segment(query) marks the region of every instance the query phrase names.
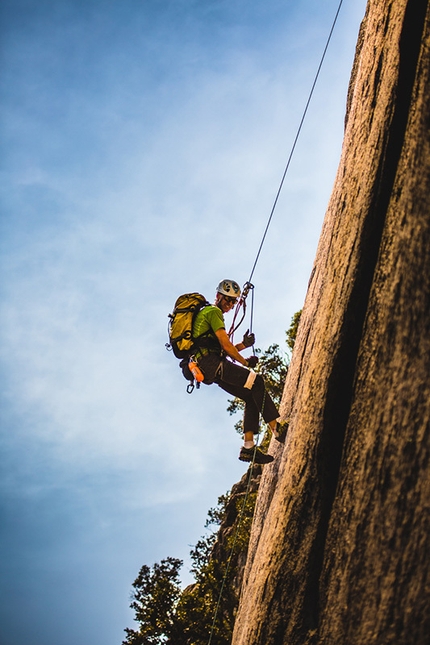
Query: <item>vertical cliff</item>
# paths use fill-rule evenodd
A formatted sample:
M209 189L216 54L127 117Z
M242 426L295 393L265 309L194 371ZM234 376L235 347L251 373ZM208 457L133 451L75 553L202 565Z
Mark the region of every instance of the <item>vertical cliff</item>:
M429 581L429 549L430 313L430 49L429 5L427 0L370 0L359 36L348 96L345 136L339 169L323 227L284 394L282 414L290 419L290 431L285 446L271 445L275 461L263 469L241 598L232 645L426 645L430 634Z

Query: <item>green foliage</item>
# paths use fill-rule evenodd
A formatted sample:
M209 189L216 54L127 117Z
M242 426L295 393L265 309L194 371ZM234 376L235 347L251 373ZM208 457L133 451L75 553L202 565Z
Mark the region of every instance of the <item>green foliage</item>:
M209 562L212 550L216 539L216 533L212 533L208 536L204 536L200 538L190 553L190 555L193 565L190 571L195 577L197 579L200 573Z
M231 642L234 620L238 604L239 586L236 581L238 573L238 562L241 557L244 562L248 546L250 529L255 503L256 494L250 494L245 507L243 503L245 493L233 495L228 493L219 497L217 507L209 509L206 527L216 525L222 529L201 538L191 552L193 564L192 572L197 583L186 589L179 603L177 612L183 622L183 628L192 638L189 643L193 645L205 645L213 627L212 641L213 645L227 645ZM214 626L214 612L220 598L220 602Z
M229 491L225 495L218 496L218 503L217 507L209 509L207 519L205 523L205 528L214 525L220 525L225 516L226 508L227 504L229 500Z
M287 345L291 351L293 351L296 338L299 324L302 312L302 310L300 310L294 314L292 318L290 326L286 333L286 341Z
M135 610L135 620L141 624L138 632L130 629L126 629L127 638L122 645L158 645L167 641L172 632L174 610L181 594L179 578L179 571L183 563L178 559L168 557L159 563L155 563L152 570L144 564L133 584L133 600L130 606Z
M245 500L245 493L236 500L236 506L238 514L241 518L240 524L235 527L235 533L228 536L227 543L230 549L233 549L233 553L238 556L242 553L247 551L254 512L257 496L257 491L249 493Z
M139 624L139 630L126 629L127 638L122 645L206 645L213 626L212 645L230 645L240 589L237 580L239 559L242 564L245 560L257 492L250 493L244 506L245 492L232 496L229 492L218 498L217 507L209 509L206 527L222 525L226 532L223 544L219 543L220 530L201 537L190 553L193 565L191 570L195 579L195 583L180 591L178 574L182 561L169 557L150 568L145 565L141 568L138 578L134 581L131 608L135 610L135 619ZM215 611L224 580L224 585L215 624L213 625Z
M240 591L240 587L257 495L256 484L247 497L243 488L236 484L234 494L227 493L219 497L217 506L209 509L205 528L216 527L216 531L212 531L201 537L190 552L195 583L182 590L179 583L179 572L183 561L169 557L153 565L152 570L144 564L133 584L131 608L135 610L135 619L139 624L138 631L127 629L123 645L207 645L213 626L211 645L230 645ZM264 352L256 350L259 359L259 371L265 380L267 389L276 404L280 403L289 362L286 354L282 352L277 344L273 344ZM286 333L289 350L293 349L301 312L297 312L293 317L290 327ZM243 402L235 398L226 409L232 414L243 409ZM213 625L215 609L220 599L215 625ZM242 433L241 422L235 425Z

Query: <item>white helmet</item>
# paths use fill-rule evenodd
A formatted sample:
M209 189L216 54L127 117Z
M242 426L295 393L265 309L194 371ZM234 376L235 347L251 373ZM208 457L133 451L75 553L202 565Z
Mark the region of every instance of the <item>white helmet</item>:
M231 280L222 280L219 284L217 288L217 292L223 295L231 297L236 298L240 297L241 293L240 287L235 281Z

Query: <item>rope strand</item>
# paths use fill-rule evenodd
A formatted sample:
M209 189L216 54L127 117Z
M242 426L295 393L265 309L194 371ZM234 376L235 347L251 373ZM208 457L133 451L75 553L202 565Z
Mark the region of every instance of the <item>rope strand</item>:
M325 57L338 17L343 1L344 0L340 0L322 55L304 110L293 143L287 162L273 205L264 232L251 272L248 282L251 282L262 248L266 238L269 227L271 223L288 170L295 150L296 146L309 106Z

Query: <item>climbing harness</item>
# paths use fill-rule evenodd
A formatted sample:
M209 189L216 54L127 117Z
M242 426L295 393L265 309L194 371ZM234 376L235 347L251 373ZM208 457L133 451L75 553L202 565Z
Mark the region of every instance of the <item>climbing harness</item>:
M281 180L262 238L250 275L248 282L244 285L244 293L247 286L249 287L245 297L241 296L237 305L229 335L231 340L234 333L244 319L246 307L246 297L251 290L252 295L254 287L251 282L274 214L279 198L297 143L309 106L325 57L343 2L343 0L340 0L317 70L293 143ZM234 536L233 543L227 563L226 571L224 575L215 611L208 642L208 645L211 645L221 600L233 554L233 550L236 542L236 538L239 530L248 496L255 459L255 452L258 445L257 441L249 471L248 483L244 500L240 514L238 518ZM244 310L243 316L238 324L234 322L242 306ZM252 305L251 310L251 323L250 330L252 331Z

